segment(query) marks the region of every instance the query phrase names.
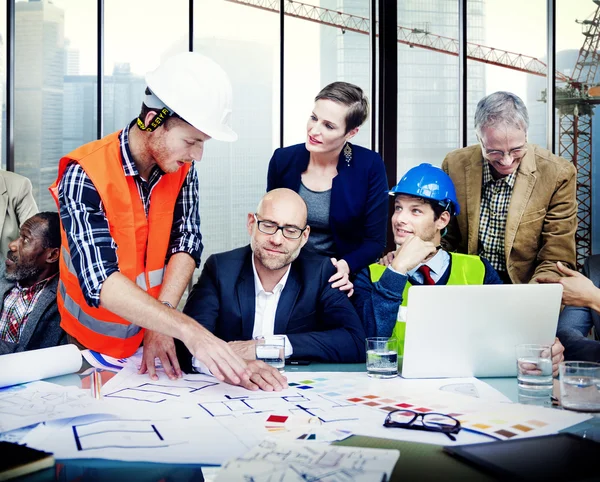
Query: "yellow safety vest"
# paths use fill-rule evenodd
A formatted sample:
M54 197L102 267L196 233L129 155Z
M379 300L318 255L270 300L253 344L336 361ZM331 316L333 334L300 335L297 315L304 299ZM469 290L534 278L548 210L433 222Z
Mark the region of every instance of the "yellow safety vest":
M451 258L450 263L450 273L447 285L483 285L485 276L485 266L479 256L453 253L449 253ZM398 355L403 357L403 351L406 325L405 321L397 320L392 335L397 341ZM387 267L377 264L371 264L369 267L371 282L378 282ZM408 301L409 289L412 285L407 281L403 293L401 306L408 307Z

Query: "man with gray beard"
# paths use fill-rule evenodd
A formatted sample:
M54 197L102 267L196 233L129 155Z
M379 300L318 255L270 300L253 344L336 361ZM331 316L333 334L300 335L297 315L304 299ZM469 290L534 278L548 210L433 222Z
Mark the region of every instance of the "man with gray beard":
M56 302L56 293L58 281L58 263L60 252L60 225L58 213L43 212L35 215L25 221L20 229L19 237L10 243L4 266L0 268L0 298L2 302L0 310L0 354L10 353L49 347L66 343L66 333L59 327L60 319Z
M193 318L220 338L228 342L237 354L246 360L255 359L255 345L253 339L259 336L286 335L286 358L327 362L364 362L365 354L364 342L365 334L360 319L345 293L331 287L328 280L336 272L328 257L301 251L309 236L310 228L307 224L307 208L302 198L291 189L275 189L264 195L255 212L247 215L247 227L250 238L249 246L210 256L184 308L184 313ZM191 355L179 345L178 355L182 368L191 370Z

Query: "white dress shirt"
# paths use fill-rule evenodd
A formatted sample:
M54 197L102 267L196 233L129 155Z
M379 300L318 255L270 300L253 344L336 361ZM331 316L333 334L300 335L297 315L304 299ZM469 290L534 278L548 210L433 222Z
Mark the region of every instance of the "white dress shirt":
M266 292L263 287L255 267L254 255L252 258L252 265L254 277L255 291L255 314L253 331L252 335L253 339L260 336L266 337L274 335L274 327L275 317L280 297L289 276L291 264L288 267L287 271L271 292ZM198 371L202 373L209 374L210 372L204 364L194 357L192 359L192 366ZM293 354L293 348L286 334L285 337L285 357L288 358Z
M255 338L259 336L266 337L274 335L274 329L275 317L280 297L289 276L291 266L290 264L284 275L271 292L266 292L263 287L255 267L254 255L252 258L252 264L254 276L255 292L255 314L253 332L252 336ZM293 348L287 336L285 336L285 357L288 358L293 354Z

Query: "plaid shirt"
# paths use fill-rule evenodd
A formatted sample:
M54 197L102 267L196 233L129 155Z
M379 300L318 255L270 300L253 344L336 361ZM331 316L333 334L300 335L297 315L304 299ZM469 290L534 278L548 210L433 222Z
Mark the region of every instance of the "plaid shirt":
M56 274L36 283L30 287L23 287L17 282L15 286L6 294L0 315L0 340L12 343L18 343L25 324L41 293L48 283Z
M492 175L488 161L483 158L483 175L481 208L479 228L479 241L478 254L489 260L492 266L498 271L506 271L506 260L504 251L505 227L511 197L516 178L516 171L508 176L495 180Z
M71 258L87 303L93 307L99 307L101 286L112 273L119 271L115 242L110 233L109 226L101 199L93 183L79 164L73 163L67 167L59 186L60 217L68 239ZM199 205L199 184L196 169L192 166L184 181L175 204L171 236L166 262L174 253L185 252L193 257L198 268L203 247L201 240ZM129 147L129 130L134 121L123 129L119 136L124 175L134 177L140 198L148 215L152 191L165 173L157 166L153 168L147 181L140 176Z

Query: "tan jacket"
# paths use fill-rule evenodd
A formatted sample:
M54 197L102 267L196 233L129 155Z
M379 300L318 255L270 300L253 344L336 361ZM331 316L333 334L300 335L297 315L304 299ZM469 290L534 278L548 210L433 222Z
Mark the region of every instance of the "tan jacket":
M32 186L31 182L28 178L12 172L6 171L0 171L0 260L4 260L8 251L8 244L19 236L19 229L23 222L38 212L38 208L32 193Z
M561 261L574 269L576 262L575 234L577 226L576 169L571 163L536 145L529 144L527 153L520 163L508 211L505 233L505 252L507 271L513 283L529 283L542 274L560 275L554 263ZM451 249L455 249L460 253L477 254L483 169L482 151L478 144L450 152L444 160L441 168L449 174L455 185L461 212L449 227L445 240Z

